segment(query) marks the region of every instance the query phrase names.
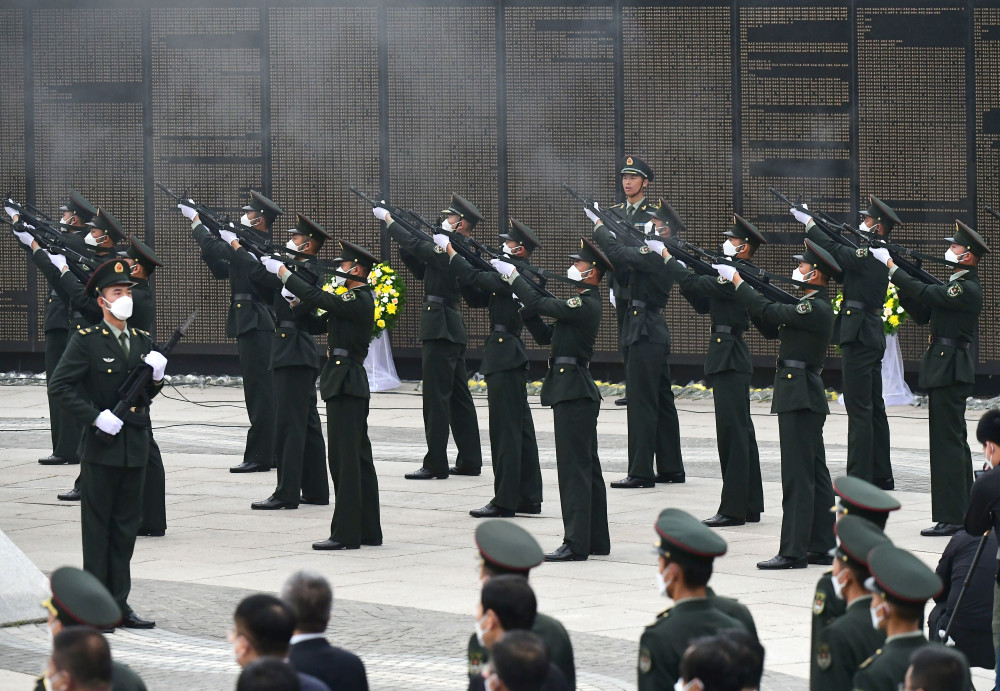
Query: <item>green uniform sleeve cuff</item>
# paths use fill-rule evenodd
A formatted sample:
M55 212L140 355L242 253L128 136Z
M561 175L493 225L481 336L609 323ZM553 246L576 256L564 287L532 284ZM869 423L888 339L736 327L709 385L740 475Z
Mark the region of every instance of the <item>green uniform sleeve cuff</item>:
M194 230L200 225L202 225L201 221L199 220L197 221L192 221L191 225L191 229Z
M291 271L286 269L286 271L283 275L279 275L279 279L283 285L286 284L289 279L292 275Z
M899 267L895 264L893 267L889 269L888 276L891 279L896 271Z

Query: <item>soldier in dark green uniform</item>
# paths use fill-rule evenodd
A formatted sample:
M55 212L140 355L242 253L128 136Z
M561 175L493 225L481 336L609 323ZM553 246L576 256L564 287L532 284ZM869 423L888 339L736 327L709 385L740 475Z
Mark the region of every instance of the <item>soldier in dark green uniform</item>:
M749 390L753 367L749 349L742 337L750 323L746 309L735 297L735 288L731 282L697 274L673 259L665 248L662 253L666 261L666 270L678 283L682 294L698 313L711 315L711 333L704 368L713 390L718 450L723 480L721 499L717 514L702 521L712 527L739 526L749 522L759 522L764 505L759 455L750 409ZM734 213L732 229L724 233L727 237L723 244L724 255L748 261L760 245L767 242L756 227Z
M319 353L312 335L315 325L313 310L284 287L280 279L275 275L281 262L269 257L257 258L241 245L235 234L223 229L219 236L235 249L230 265L238 265L261 291L272 296L272 307L277 319L271 350L270 369L273 375L274 397L274 428L283 432L277 441L278 461L278 483L273 493L265 500L251 503L251 508L259 510L297 509L300 503L323 505L329 504L329 483L327 477L325 444L317 408L316 380L319 370ZM296 226L288 230L290 238L285 247L307 255L316 255L330 235L321 226L302 214L297 214Z
M582 283L578 295L565 300L543 296L526 282L510 264L497 260L492 262L531 314L555 317L555 324L547 325L537 315L527 324L537 343L550 346L549 369L541 389L541 404L553 408L557 466L564 532L563 544L545 557L546 561L587 561L589 554L606 555L610 553L606 492L598 455L597 418L599 414L601 396L588 369L600 324L602 308L597 288L604 274L612 268L609 261L590 240L582 239L579 252L570 256L574 261L566 275Z
M885 636L883 632L874 628L869 613L872 595L864 586L869 576L867 556L874 548L889 541L880 528L860 516L848 515L838 521L836 528L838 541L832 579L838 599L846 604L845 613L819 632L818 638L813 639L810 681L810 691L839 691L849 688L859 665L870 656L884 643Z
M679 509L668 508L661 512L655 525L659 540L659 557L657 580L659 592L673 600L675 606L660 613L654 623L646 627L640 639L638 663L638 691L658 691L672 688L679 677L679 664L685 650L691 641L700 637L713 635L724 629L745 629L744 624L715 605L715 598L707 597L707 585L712 573L714 559L726 553L727 545L724 539L689 514Z
M804 255L796 255L799 265L793 274L807 292L796 305L776 304L744 284L738 273L728 264L716 265L720 275L734 283L736 299L746 306L766 337L780 339L771 412L778 414L781 452L781 470L783 494L781 540L778 555L756 565L761 569L805 568L811 555L818 563L830 563L828 553L833 546L833 517L829 510L835 500L826 463L822 432L829 409L822 380L820 376L830 341L834 317L826 288L830 277L840 273L840 265L825 251L807 238Z
M229 281L231 294L226 326L226 337L237 339L239 366L248 418L250 423L242 463L230 468L230 472L239 473L269 471L275 466L274 390L272 373L270 369L271 349L274 338L274 319L269 307L270 293L264 294L237 261L233 261L234 251L229 244L214 236L203 224L193 208L179 204L180 211L192 222L192 235L200 247L202 259L209 265L216 279ZM251 197L240 223L268 235L275 220L284 210L259 192L251 191Z
M868 567L873 577L869 582L873 591L870 620L886 635L885 644L860 665L853 679L853 691L894 691L903 683L910 658L914 651L929 644L922 631L925 602L941 591L942 585L937 575L916 556L891 544L883 544L872 549L868 556Z
M507 521L491 520L480 523L475 532L475 539L482 559L478 578L483 585L491 576L511 574L521 576L527 580L531 569L539 565L545 559L542 550L535 538L522 528ZM571 689L575 689L575 666L573 648L565 627L555 619L538 611L531 631L542 639L548 651L551 662L563 673ZM482 676L483 667L488 660L488 651L479 644L476 634L472 634L468 644L468 671L470 680Z
M435 234L433 243L417 237L396 223L384 208L377 207L372 210L376 217L385 222L390 236L398 242L403 261L424 284L425 296L421 312L419 335L422 345L422 400L427 450L421 469L405 475L408 480L447 479L450 474L477 476L481 474L482 457L477 414L469 391L465 357L467 333L459 307L460 295L455 276L451 273L446 248L450 238L443 233ZM473 204L454 192L449 207L443 210L442 230L468 236L483 217ZM447 450L449 426L453 435L458 452L455 466L449 468Z
M366 278L377 261L372 254L360 246L341 240L341 254L333 261L340 264L340 271L352 277L334 276L334 283L348 290L340 294L331 294L297 276L282 265L278 267L278 276L288 290L303 301L305 306L323 309L327 324L328 358L320 378L320 393L326 404L328 431L328 460L335 493L335 507L329 538L311 545L316 550L358 549L361 545L377 546L382 544L379 505L378 483L368 431L370 389L364 364L374 327L375 299Z
M833 256L843 269L843 300L834 324L834 341L841 349L845 408L848 416L847 475L859 477L887 490L894 488L890 458L890 435L882 393L881 365L886 345L882 316L888 279L885 269L871 254L867 245L854 250L836 241L817 227L809 215L792 208L793 215L806 225L806 235ZM874 195L870 195L870 206L863 214L862 231L887 236L894 226L902 223L896 213Z
M150 426L148 405L136 406L124 421L110 412L119 400L117 392L131 370L144 362L152 368L153 376L146 393L149 398L156 396L161 386L167 358L154 350L149 333L127 325L132 312L129 267L124 260L117 259L102 264L92 275L86 290L93 296L98 296L104 317L100 324L80 331L72 338L53 376L52 389L58 403L72 412L81 423L94 426L113 437L110 446L88 432L84 437L80 483L82 498L81 520L84 568L95 575L110 591L124 614L122 626L137 628L152 628L155 622L143 620L129 607L127 600L131 585L129 564L142 515L142 494L145 469L149 456Z
M889 267L889 279L898 287L901 299L907 299L907 310L917 324L930 324L931 342L921 360L918 385L928 391L932 515L935 525L920 532L925 536L947 536L961 530L973 482L971 453L967 440L967 426L964 418L967 399L972 393L975 376L975 361L970 349L978 334L978 321L983 305L983 294L976 268L980 258L991 250L976 231L960 221L956 221L955 237L945 239L950 245L944 257L956 266L946 285L928 285L899 270L885 250L874 250L872 254Z
M652 245L629 246L619 239L588 208L587 213L595 219L594 239L616 268L615 275L622 271L628 272L629 306L621 323L620 342L628 355L625 365L627 395L630 403L627 414L628 426L628 469L626 478L611 483L611 488L651 488L657 480L683 484L685 477L680 445L679 422L675 405L669 365L670 347L670 333L665 319L661 313L667 302L674 279L663 267L662 258L650 248L657 245L662 250L662 242L651 240ZM658 230L669 235L670 228L661 222ZM647 218L653 207L646 205ZM625 301L619 297L619 306Z
M513 517L516 512L536 514L541 512L542 484L534 425L526 394L528 357L521 335L523 325L519 302L508 284L495 272L476 269L448 244L447 248L452 271L458 278L467 302L473 297L477 306L488 307L491 325L484 347L480 371L486 380L489 410L489 428L495 492L494 498L484 507L470 511L470 515L479 518ZM529 261L531 254L540 244L532 230L515 219L510 219L510 230L500 236L504 243L504 251L522 261Z

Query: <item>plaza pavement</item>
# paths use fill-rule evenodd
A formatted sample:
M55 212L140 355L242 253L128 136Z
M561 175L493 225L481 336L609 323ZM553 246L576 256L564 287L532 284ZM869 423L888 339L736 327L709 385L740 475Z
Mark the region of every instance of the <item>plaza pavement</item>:
M249 502L268 497L276 480L275 472L232 476L227 469L241 460L246 423L240 388L167 387L153 406L154 432L165 457L168 525L166 538L139 538L132 563L133 587L130 602L140 614L159 623L153 631L118 631L109 637L115 656L136 668L152 689L232 689L237 671L226 638L234 608L242 596L255 591L277 592L290 573L301 568L321 570L336 587L330 640L363 656L373 689L424 688L465 689L465 652L478 590L476 554L468 510L484 505L492 495L485 396L476 396L486 466L482 476L423 482L404 481L403 473L419 467L424 450L420 397L412 384L372 396L370 429L380 486L384 546L347 552L314 552L309 543L327 537L332 507L301 506L297 511L251 512ZM608 490L613 553L581 563L541 565L530 577L542 610L560 619L572 635L580 689L634 689L638 638L642 630L670 602L656 595L652 525L660 509L674 505L702 518L715 514L720 487L712 401L678 401L688 483L645 490ZM762 402L752 408L765 478L766 511L761 523L719 531L729 541L729 553L717 561L712 584L719 593L739 598L751 609L767 653L764 689L808 689L810 612L814 585L823 568L761 573L754 563L776 554L781 514L777 420ZM0 386L0 528L46 573L64 564L81 565L78 505L56 501L55 493L69 488L78 468L40 466L36 459L50 452L44 386ZM930 522L926 408L890 408L897 495L904 508L889 519L888 536L933 566L948 540L918 536ZM26 688L43 666L48 643L44 625L30 624L0 629L0 689ZM561 532L551 414L532 397L545 485L542 515L514 519L537 537L547 551L560 545ZM599 422L600 451L606 483L626 474L625 410L605 400ZM831 475L843 474L846 456L846 417L842 406L832 405L825 436ZM992 688L988 671L974 672L978 689ZM967 414L973 440L978 411Z

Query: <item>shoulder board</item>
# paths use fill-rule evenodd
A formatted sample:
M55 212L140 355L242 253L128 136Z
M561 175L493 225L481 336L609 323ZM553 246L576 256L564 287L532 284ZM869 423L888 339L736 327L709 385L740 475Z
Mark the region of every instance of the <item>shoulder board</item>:
M644 200L640 205L637 210L645 210L651 204L646 200Z
M610 207L607 208L623 208L625 204L621 203L617 203Z
M959 281L954 281L948 285L946 293L948 297L954 298L960 296L963 292L963 287Z
M869 255L869 247L859 247L856 251L856 256L859 258L863 258Z
M660 620L665 619L671 614L672 608L668 608L658 613L656 617L656 621Z
M574 296L566 300L567 307L568 306L571 308L579 308L582 304L582 299L578 296Z
M134 328L132 328L132 331L133 335L140 334L147 337L150 337L150 333L146 331L140 329Z
M796 312L800 314L809 314L812 310L812 303L804 300L796 304Z
M353 290L349 290L341 294L341 299L345 302L349 302L355 300L357 296Z
M872 663L877 657L881 655L882 650L881 648L876 650L876 652L863 662L859 665L858 669L864 669Z
M649 254L651 251L649 247L645 245L643 245L643 246L639 248L639 253L642 254Z

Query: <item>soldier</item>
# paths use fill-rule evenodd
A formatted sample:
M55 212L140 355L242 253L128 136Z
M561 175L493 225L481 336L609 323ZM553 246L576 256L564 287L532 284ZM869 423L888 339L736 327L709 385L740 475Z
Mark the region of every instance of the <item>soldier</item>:
M650 247L664 247L657 239L636 247L626 245L609 230L591 210L585 209L587 214L595 224L594 239L616 268L615 275L622 271L628 272L628 308L620 324L619 341L628 355L625 362L626 388L630 403L627 414L628 428L628 469L626 478L611 483L612 488L652 488L656 482L684 483L685 476L681 453L678 416L675 405L669 366L670 336L666 321L661 313L669 298L673 277L663 270L663 261ZM669 234L669 227L659 217L655 223L661 233ZM646 203L644 213L649 216L653 208ZM626 302L618 296L619 305ZM654 475L654 457L657 471Z
M821 375L830 339L834 316L826 288L830 277L840 273L840 265L825 251L807 238L804 255L795 255L799 264L792 277L802 283L807 294L795 305L776 304L745 285L732 264L714 265L722 277L734 283L736 297L756 320L766 338L780 338L779 356L776 364L775 389L771 412L778 414L781 451L781 471L783 492L781 541L778 555L756 565L760 569L806 568L807 563L830 564L829 550L833 547L833 518L828 510L834 501L829 472L826 466L822 430L829 410Z
M919 324L930 324L931 341L920 364L919 386L928 391L929 406L932 515L935 525L920 532L924 536L949 536L961 529L973 482L971 452L967 442L967 426L964 418L967 398L971 395L975 378L975 360L969 349L978 335L978 319L984 303L977 268L980 257L991 251L977 232L960 221L956 221L955 236L944 240L951 244L944 257L957 268L945 285L928 285L900 271L884 249L873 250L872 254L889 267L889 278L908 302L908 313Z
M841 348L845 407L848 415L847 474L872 482L881 489L890 490L894 488L890 458L890 438L882 392L881 365L886 345L882 316L888 280L885 270L871 254L867 245L854 250L836 241L817 227L810 216L794 208L790 210L799 222L806 223L806 235L833 256L844 270L843 300L834 325L834 340ZM887 237L895 225L902 223L896 213L874 195L870 195L870 206L862 215L861 231Z
M103 264L95 270L87 286L89 295L99 298L104 320L99 324L80 331L72 338L53 376L52 389L58 403L71 411L82 424L95 426L113 438L108 445L88 432L84 437L80 484L82 495L81 521L84 568L95 575L111 592L124 615L121 625L130 628L152 628L156 624L138 616L126 602L131 587L129 563L142 516L142 497L145 469L150 453L150 427L148 406L137 406L124 421L110 411L119 401L117 392L128 376L130 370L144 362L153 369L152 380L146 392L150 399L160 391L167 359L154 349L149 333L130 326L127 322L132 312L131 283L128 264L119 258Z
M192 222L192 235L202 250L202 258L211 269L216 279L229 279L231 295L226 325L226 337L237 339L239 366L249 424L243 462L229 469L233 473L264 472L271 470L275 463L274 393L272 373L270 369L271 348L274 337L274 320L268 305L270 294L264 296L239 263L233 261L233 249L229 244L210 234L193 207L177 204L182 214ZM246 211L239 223L264 234L270 234L275 219L284 212L277 204L258 192L251 190L249 203L241 209Z
M320 377L320 392L325 402L328 428L328 460L335 493L335 508L329 538L311 545L316 550L358 549L361 545L378 546L382 544L379 505L378 483L368 431L370 391L364 364L374 327L375 299L366 279L377 261L373 255L360 246L341 240L341 255L333 260L347 276L334 276L335 285L348 289L340 294L331 294L307 282L279 263L277 275L291 293L302 300L305 306L325 310L328 343L327 360ZM268 262L270 270L276 263Z
M726 553L727 545L724 539L689 514L679 509L668 508L661 512L654 527L659 537L658 591L674 601L674 606L660 613L654 623L646 627L641 637L638 662L638 691L671 689L679 677L679 664L685 650L694 639L715 634L724 629L746 630L744 624L715 606L714 599L707 596L707 585L712 573L714 559Z
M868 556L868 566L873 578L869 582L873 594L871 606L871 623L886 634L885 644L860 665L853 679L853 688L857 691L894 691L904 680L911 655L919 648L930 644L922 633L925 603L943 588L938 576L916 556L891 544L883 544L872 549Z
M810 680L810 691L839 691L849 688L858 666L884 643L884 633L874 628L869 613L872 597L864 585L869 576L867 555L876 547L890 542L882 531L874 524L858 516L848 515L839 520L836 526L838 544L833 569L833 583L837 599L847 604L845 613L819 632L813 643Z
M763 492L758 449L750 409L749 390L753 367L749 349L743 338L750 321L745 307L735 299L735 288L731 282L697 274L674 260L665 248L662 253L666 263L666 270L678 283L682 294L697 312L711 316L711 334L704 367L713 391L718 449L723 480L721 499L716 515L702 521L711 527L739 526L748 522L759 522L763 507ZM756 227L734 213L732 229L724 232L723 253L736 260L749 260L765 239Z
M250 508L260 510L297 509L300 502L326 506L329 502L329 485L327 477L325 444L317 408L316 380L319 369L319 355L311 331L314 327L313 311L286 289L276 275L278 260L262 256L263 266L243 247L234 233L222 229L219 236L235 249L230 265L236 265L263 291L273 295L272 307L277 319L277 328L273 335L269 367L273 375L274 397L274 428L283 432L278 444L278 483L274 492L265 500L252 503ZM289 230L290 238L285 247L302 254L315 256L330 236L322 227L302 214L297 214L296 226Z
M522 528L512 523L498 520L489 520L479 524L475 532L475 541L481 556L479 578L482 585L492 576L503 575L518 575L528 580L531 569L536 567L545 559L542 550L535 538ZM575 689L575 666L573 648L565 627L556 619L538 612L531 630L544 641L552 663L556 665L566 678L571 689ZM479 643L476 635L472 633L468 645L468 670L470 681L482 675L483 668L488 660L488 651Z
M416 237L393 220L385 208L375 207L372 213L386 224L389 235L399 243L401 256L416 277L424 282L425 296L418 335L422 343L422 399L427 451L421 468L404 476L410 480L447 479L450 474L476 476L481 475L482 457L477 415L469 390L465 359L467 333L459 306L459 292L455 277L449 270L449 259L445 250L450 238L444 233L435 234L432 242ZM442 229L468 237L483 217L473 204L454 192L449 207L443 210ZM459 452L454 466L449 469L447 450L449 425Z
M574 262L567 272L568 277L579 282L579 294L566 300L542 296L521 277L512 265L496 259L492 262L530 313L555 317L555 323L549 326L535 316L528 326L538 343L550 346L549 369L541 389L541 404L553 408L557 466L564 532L563 545L545 556L545 561L584 561L591 555L608 555L610 551L606 493L598 455L597 418L599 414L601 396L588 370L601 320L601 300L596 289L605 273L611 270L611 263L595 245L582 238L579 253L570 255Z
M513 517L516 512L535 514L541 513L542 484L534 425L526 394L528 358L521 336L523 322L519 312L520 304L509 286L496 272L477 270L449 244L446 249L451 261L451 270L458 278L468 303L471 294L478 298L476 306L488 306L491 326L484 348L480 370L486 379L489 411L489 429L495 493L494 498L484 507L470 511L470 515L479 518ZM510 219L510 231L500 236L504 244L504 252L527 263L533 250L541 245L532 230L515 219Z

